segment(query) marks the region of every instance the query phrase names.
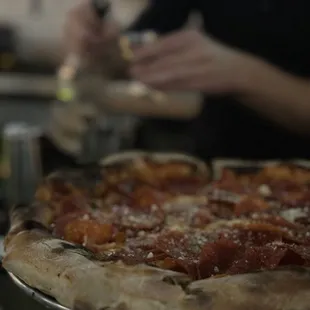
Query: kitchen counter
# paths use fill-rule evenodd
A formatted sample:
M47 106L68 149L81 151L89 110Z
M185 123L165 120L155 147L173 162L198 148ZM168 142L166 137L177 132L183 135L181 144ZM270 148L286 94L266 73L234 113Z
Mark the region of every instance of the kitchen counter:
M170 119L190 119L198 115L201 109L201 97L199 93L183 92L172 92L168 94L160 94L164 97L162 101L153 101L151 96L140 94L137 88L138 84L127 81L115 80L106 80L100 76L98 77L91 75L91 79L87 76L79 81L77 87L80 89L90 91L100 111L102 109L103 113L107 112L117 114L126 114L141 117L156 117ZM42 103L46 103L54 99L57 87L56 75L44 74L15 73L0 73L0 98L8 97L22 99L20 98L32 97L40 98Z
M56 79L54 75L39 74L19 73L10 72L12 73L3 73L3 71L0 75L0 96L3 97L33 96L50 99L54 97L55 93L56 85Z

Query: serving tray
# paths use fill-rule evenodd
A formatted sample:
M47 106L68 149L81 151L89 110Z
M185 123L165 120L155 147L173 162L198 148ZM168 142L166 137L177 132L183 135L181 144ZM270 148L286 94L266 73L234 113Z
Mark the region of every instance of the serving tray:
M56 300L49 296L44 294L37 290L29 286L22 281L13 274L9 272L8 273L13 282L22 290L29 296L43 305L49 309L56 310L70 310L70 309L58 303Z

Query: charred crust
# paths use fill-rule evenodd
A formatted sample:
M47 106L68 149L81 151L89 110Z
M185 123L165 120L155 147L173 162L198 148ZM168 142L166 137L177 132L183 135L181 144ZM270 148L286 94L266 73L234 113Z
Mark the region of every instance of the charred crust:
M42 224L36 221L32 220L27 220L23 222L21 226L24 229L22 230L27 230L27 231L36 229L46 231L44 232L49 232L49 229Z
M82 250L89 251L84 247L80 245L74 244L73 244L66 242L60 241L60 245L62 246L64 250L78 250L76 249Z
M211 296L204 292L202 292L196 295L196 302L197 302L199 306L204 307L211 305L213 300L212 296Z
M60 245L62 246L64 250L81 250L89 252L88 251L90 250L88 250L84 247L82 245L70 243L62 241L60 241Z
M262 284L255 282L251 282L244 286L244 288L247 293L256 295L257 294L265 294L266 292L266 286Z
M95 310L93 306L90 305L90 304L83 301L80 301L79 300L75 301L75 302L72 310Z
M35 202L31 204L19 204L15 205L10 208L10 214L11 228L10 233L18 233L21 231L30 231L35 229L40 230L45 232L49 232L47 224L40 221L41 215L45 212L50 212L50 208L47 204L39 202Z
M168 158L167 163L178 164L182 164L188 166L191 170L191 172L195 174L200 172L201 166L200 164L192 162L191 160L182 159L178 158L173 158L173 157L169 160ZM161 161L156 159L156 155L155 157L152 155L146 155L142 158L145 160L151 162L158 163L156 162L160 163Z
M207 309L212 309L211 305L213 304L213 301L216 296L212 296L208 294L200 289L196 289L192 290L186 290L186 292L188 295L185 300L188 305L193 309L204 309L209 308Z
M113 170L111 171L116 170L116 171L122 169L128 165L132 162L131 158L130 160L128 160L120 162L115 163L111 163L104 165L103 170L107 172Z
M54 255L55 254L59 255L65 252L65 249L62 247L58 247L60 248L55 248L51 249L51 251Z
M95 310L95 308L93 306L86 302L77 300L78 301L75 301L74 305L72 310ZM124 303L122 302L117 305L112 307L108 306L107 307L103 307L97 310L127 310L129 309L127 305Z
M97 259L96 255L92 252L86 248L80 245L74 244L73 244L66 242L61 241L59 242L61 247L56 249L54 249L54 253L60 254L61 253L66 251L73 252L80 254L86 257L91 260L96 261Z
M11 212L19 211L24 210L28 210L29 206L29 204L20 203L20 204L13 205L11 209Z
M48 232L49 234L49 229L42 224L36 221L32 220L28 220L24 221L14 229L9 232L9 235L12 236L24 231L39 230L40 230L44 232Z
M88 165L79 169L61 171L53 173L49 178L49 183L54 184L63 184L70 183L75 186L82 188L86 188L91 187L95 183L102 180L102 168L96 164Z
M191 282L190 279L185 278L181 277L166 276L161 280L165 283L176 286L179 286L185 291L188 286Z
M263 169L260 167L254 167L256 166L250 167L245 167L239 166L241 167L227 167L228 169L233 170L236 174L241 175L252 174L257 173L261 170Z
M274 270L277 271L290 271L292 272L301 274L310 276L310 269L302 266L294 265L289 265L285 266L281 266Z
M102 179L101 172L102 168L97 164L92 164L84 167L83 172L83 177L84 177L89 180L96 181L100 180Z
M192 289L186 288L185 290L186 294L191 295L197 296L198 295L203 293L203 290L201 289Z
M23 220L23 218L33 218L35 215L35 206L32 204L15 204L17 205L13 205L10 209L9 212L11 220L14 220L14 217L22 218L20 219Z

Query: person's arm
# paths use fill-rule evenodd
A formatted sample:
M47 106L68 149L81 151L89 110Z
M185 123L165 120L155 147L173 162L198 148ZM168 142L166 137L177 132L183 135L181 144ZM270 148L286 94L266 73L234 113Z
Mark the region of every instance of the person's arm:
M175 90L200 91L208 95L232 95L251 108L256 110L270 119L296 131L310 133L310 80L295 76L285 72L264 60L258 57L226 45L197 31L179 31L166 36L151 44L142 47L135 52L135 56L131 70L133 77L151 87L161 90Z
M84 51L83 55L89 57L94 61L96 69L99 69L97 59L101 56L89 52L101 47L110 44L114 47L103 52L107 53L111 56L106 58L105 62L102 58L104 74L112 74L116 78L124 77L125 69L128 65L125 60L121 60L117 37L118 29L112 25L105 33L106 38L102 41L101 34L97 35L98 27L98 21L90 5L86 1L75 8L68 16L66 36L70 52ZM90 117L85 114L87 105L76 102L69 104L61 104L57 101L53 106L51 113L50 122L46 136L41 142L42 146L43 157L51 158L50 154L57 157L61 165L73 165L80 152L82 137L88 128L87 121ZM152 0L146 10L144 10L137 20L128 30L131 31L153 30L161 34L166 33L181 27L185 24L192 8L192 4L190 0ZM54 169L53 162L46 161L47 170ZM86 86L80 85L79 87L80 91ZM106 98L106 93L104 92L101 98Z
M279 123L284 126L300 133L310 133L310 80L289 74L262 60L252 59L243 76L237 89L240 95L240 101L246 105L256 110L272 120Z

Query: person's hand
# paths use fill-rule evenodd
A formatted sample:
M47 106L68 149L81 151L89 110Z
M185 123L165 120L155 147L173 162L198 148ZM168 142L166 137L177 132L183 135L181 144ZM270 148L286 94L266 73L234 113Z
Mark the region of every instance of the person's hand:
M96 62L103 54L110 42L113 42L117 38L118 30L116 25L110 22L100 20L93 9L89 0L83 0L81 3L68 12L64 34L64 42L67 54L73 53L78 55L89 61Z
M234 92L247 77L249 69L253 61L253 57L232 48L226 46L204 35L197 31L188 30L174 33L161 38L155 42L136 49L131 71L133 77L151 87L162 90L189 90L202 91L206 93L217 93Z
M80 154L82 146L83 137L89 127L89 123L93 120L95 120L98 112L92 105L85 102L80 102L76 101L67 103L56 101L51 107L49 123L47 127L47 135L59 149L69 154L76 156Z

